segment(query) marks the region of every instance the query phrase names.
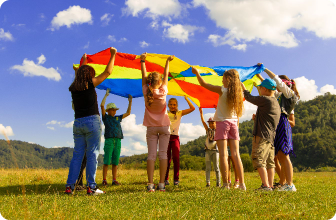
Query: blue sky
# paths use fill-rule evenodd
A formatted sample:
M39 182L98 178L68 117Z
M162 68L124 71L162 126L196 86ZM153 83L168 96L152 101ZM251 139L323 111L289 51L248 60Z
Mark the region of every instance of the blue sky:
M188 63L206 66L230 65L243 66L252 66L261 61L268 68L277 74L285 74L296 80L302 100L308 100L326 92L336 93L335 85L336 53L336 6L331 0L241 0L237 1L225 0L190 0L186 1L170 0L161 1L153 0L135 0L119 1L113 0L77 1L7 0L0 7L0 30L1 88L0 129L4 130L11 140L20 140L39 144L46 147L73 146L72 132L73 112L71 108L71 96L68 88L74 76L71 63L78 63L83 53L92 54L113 46L120 52L138 54L145 52L168 54L175 55ZM146 152L145 129L142 125L144 110L144 101L142 97L133 100L132 113L123 123L123 127L125 138L122 142L122 154L129 155ZM198 110L182 118L180 137L183 144L205 133L200 121ZM111 94L106 103L115 102L120 108L119 113L126 112L128 100ZM246 103L246 111L241 121L249 119L256 108ZM187 105L183 98L179 98L179 109L185 109ZM99 105L106 91L97 90ZM214 113L213 109L204 110L207 118Z

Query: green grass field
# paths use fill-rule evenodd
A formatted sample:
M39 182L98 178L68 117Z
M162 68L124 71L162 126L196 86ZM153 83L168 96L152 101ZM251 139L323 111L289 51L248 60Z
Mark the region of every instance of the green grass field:
M147 193L145 189L147 178L145 170L129 170L120 168L118 181L123 185L117 186L100 187L108 193L98 196L87 196L86 192L77 192L72 196L64 195L68 169L46 170L42 169L0 170L0 214L7 219L331 219L336 213L336 174L331 172L294 173L294 182L298 190L294 193L284 192L255 192L254 189L258 188L261 183L257 173L245 173L246 192L235 190L226 191L215 187L215 175L212 171L212 185L209 189L205 187L205 171L180 171L181 184L177 187L171 185L166 187L166 192ZM98 169L96 179L100 186L102 179L102 170ZM107 178L111 182L111 172ZM158 178L158 171L155 171L155 177Z

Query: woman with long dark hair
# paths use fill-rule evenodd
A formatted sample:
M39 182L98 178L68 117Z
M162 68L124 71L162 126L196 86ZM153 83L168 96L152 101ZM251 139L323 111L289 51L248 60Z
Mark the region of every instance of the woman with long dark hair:
M86 168L87 190L87 194L92 195L97 195L106 193L99 189L98 189L95 180L97 166L98 162L97 159L99 154L101 134L102 131L101 126L101 122L98 109L97 98L95 87L104 81L112 72L117 51L115 48L111 47L110 50L111 56L104 72L95 78L95 70L90 66L85 64L87 63L86 54L83 57L83 62L79 69L76 71L75 78L69 89L71 93L75 114L75 118L73 127L74 147L73 157L70 164L69 173L66 186L65 194L72 194L75 187L75 184L79 174L84 155L86 153L87 160Z

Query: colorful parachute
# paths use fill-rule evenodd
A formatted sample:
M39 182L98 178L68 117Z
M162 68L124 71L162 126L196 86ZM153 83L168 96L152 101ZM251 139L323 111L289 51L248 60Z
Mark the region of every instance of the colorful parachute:
M212 108L216 107L218 100L218 94L212 92L200 86L195 75L191 71L191 67L192 66L176 57L170 63L169 73L168 92L169 95L178 96L187 96L200 107L207 108ZM142 97L142 85L140 56L118 52L116 55L114 68L111 75L96 88L104 90L111 88L111 93L124 97L128 97L129 94L136 98L137 97ZM259 78L255 74L261 73L264 69L263 65L260 66L256 65L251 67L221 66L211 67L195 66L199 71L206 82L215 85L222 86L222 77L225 70L231 69L235 69L239 72L241 81L245 84L246 88L251 91L253 87L253 82L260 83ZM87 55L87 63L95 69L96 76L102 73L105 69L110 57L110 48L92 55ZM156 54L148 53L146 60L146 66L147 72L157 71L163 74L166 61L169 55ZM79 66L79 64L74 66Z

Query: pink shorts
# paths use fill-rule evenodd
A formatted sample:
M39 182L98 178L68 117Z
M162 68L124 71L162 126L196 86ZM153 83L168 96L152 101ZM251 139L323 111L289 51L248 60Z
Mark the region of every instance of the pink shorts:
M214 140L224 140L231 139L240 141L239 132L237 124L237 122L231 122L226 120L224 121L216 121L216 128Z

